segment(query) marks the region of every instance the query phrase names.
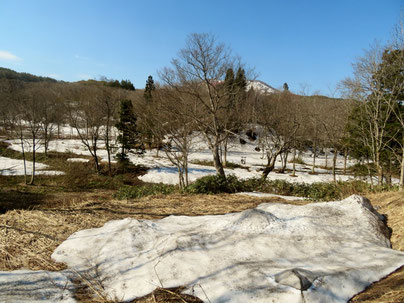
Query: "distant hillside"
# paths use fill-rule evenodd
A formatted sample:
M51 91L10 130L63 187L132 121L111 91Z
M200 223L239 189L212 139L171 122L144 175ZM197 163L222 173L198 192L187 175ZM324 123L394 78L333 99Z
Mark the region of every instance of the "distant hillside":
M59 82L53 78L37 76L27 73L20 73L10 69L0 67L0 79L21 80L19 81L28 82Z

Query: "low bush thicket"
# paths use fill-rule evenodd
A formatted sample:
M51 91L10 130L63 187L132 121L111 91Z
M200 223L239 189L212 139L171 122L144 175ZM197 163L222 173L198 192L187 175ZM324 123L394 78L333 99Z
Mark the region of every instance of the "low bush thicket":
M398 189L385 186L376 187L371 189L370 185L362 181L352 181L332 183L323 182L310 184L302 183L294 183L283 180L263 180L260 178L255 178L243 180L239 180L236 176L230 175L225 178L217 175L202 177L187 187L185 191L194 194L207 194L232 193L246 191L257 191L267 193L274 193L276 194L303 197L314 200L323 200L327 201L332 200L341 199L353 194L363 194L371 192L377 192Z
M353 174L354 176L359 177L365 177L369 176L369 170L374 176L377 172L376 173L376 168L374 164L363 164L357 163L349 167L349 169Z
M226 178L219 175L209 175L211 176L206 176L199 179L185 189L186 192L194 194L207 194L230 193L234 193L240 191L242 187L242 181L239 181L236 176L232 175L228 175Z

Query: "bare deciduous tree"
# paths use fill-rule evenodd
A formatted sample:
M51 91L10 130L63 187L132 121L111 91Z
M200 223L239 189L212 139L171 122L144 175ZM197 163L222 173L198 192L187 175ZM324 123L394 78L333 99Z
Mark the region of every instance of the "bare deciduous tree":
M97 105L100 106L101 115L104 117L105 124L102 130L102 137L104 141L107 153L108 167L109 175L112 175L111 154L113 153L112 134L116 121L119 101L126 98L126 94L124 90L117 88L104 87L100 87L98 92L96 96L97 100Z
M72 87L71 88L71 98L67 105L68 117L70 125L76 130L79 137L93 158L95 169L97 173L101 173L101 168L98 157L99 142L102 135L102 128L105 123L105 116L101 109L101 104L102 98L97 97L100 92L100 88L96 86L85 86L77 85Z
M154 95L155 102L148 104L148 109L147 114L150 115L148 121L152 121L151 129L154 135L162 144L162 148L170 162L177 167L179 179L179 187L182 189L189 185L188 170L188 160L190 151L195 135L194 131L195 129L194 119L186 114L189 111L183 109L192 105L187 102L183 102L183 99L179 97L179 93L171 88L159 88Z
M159 74L163 84L168 86L179 93L178 97L181 101L193 105L186 108L188 112L184 113L193 119L196 127L203 136L209 148L212 153L214 165L218 174L224 176L225 174L220 155L220 145L224 142L231 132L232 128L227 117L231 114L233 109L229 101L229 91L223 88L223 83L227 70L232 67L236 71L240 65L235 57L232 56L230 50L223 44L217 42L214 36L207 34L199 34L195 33L188 36L185 47L180 50L177 58L172 60L172 67L163 69Z
M297 108L297 102L291 98L291 96L283 94L279 94L277 95L267 96L262 98L262 100L259 104L257 114L258 120L258 124L261 128L259 135L259 146L265 153L267 159L267 163L263 173L263 179L266 179L268 175L275 167L276 160L279 155L286 152L292 148L296 149L296 135L300 125Z

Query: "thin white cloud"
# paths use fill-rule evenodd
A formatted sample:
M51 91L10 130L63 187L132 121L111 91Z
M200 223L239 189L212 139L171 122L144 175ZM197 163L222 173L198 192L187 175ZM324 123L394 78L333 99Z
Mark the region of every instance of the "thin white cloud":
M78 60L89 61L91 60L91 58L83 56L81 56L77 54L75 54L74 58Z
M22 60L21 58L7 51L0 50L0 60L12 61L17 62Z

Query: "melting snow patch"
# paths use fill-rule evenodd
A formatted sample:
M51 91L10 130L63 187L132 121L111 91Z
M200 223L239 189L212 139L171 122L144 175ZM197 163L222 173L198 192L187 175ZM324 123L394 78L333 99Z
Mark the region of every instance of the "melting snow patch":
M23 160L13 159L5 157L0 156L0 175L24 175L24 164ZM48 166L44 164L36 162L36 169L35 174L40 175L59 175L64 173L60 171L50 171L42 170L47 168ZM29 176L32 172L32 161L26 161L26 172Z
M404 253L390 249L388 230L377 213L366 199L358 196L352 196L344 200L325 203L314 203L303 206L279 204L262 204L255 209L225 215L192 217L184 216L171 216L158 221L127 219L109 222L100 228L80 231L71 236L57 248L52 256L57 262L64 262L76 270L86 270L96 266L104 287L111 297L129 300L148 294L158 287L189 286L187 291L206 301L204 291L211 302L300 302L346 302L354 295L404 264Z
M70 162L82 162L84 163L89 162L89 159L79 158L69 158L65 161Z
M293 196L288 196L273 194L269 193L253 192L242 192L238 193L235 193L239 195L244 195L256 197L277 197L281 198L285 200L291 200L289 201L298 200L303 200L306 198Z
M66 303L77 302L73 299L72 284L64 272L31 271L27 270L16 270L18 271L6 272L0 272L0 302L28 302L32 303L61 302Z

